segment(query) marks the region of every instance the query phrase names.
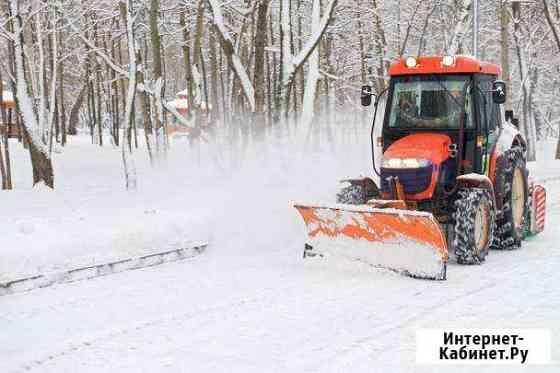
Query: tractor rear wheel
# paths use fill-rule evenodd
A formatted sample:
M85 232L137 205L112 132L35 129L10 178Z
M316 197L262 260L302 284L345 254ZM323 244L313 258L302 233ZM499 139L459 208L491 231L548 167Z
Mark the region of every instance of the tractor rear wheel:
M486 190L479 188L466 188L458 191L457 196L454 202L452 215L453 223L453 238L452 243L458 264L479 264L484 261L488 253L489 247L493 240L495 212L492 198L490 193Z
M505 168L501 171L503 175L496 175L501 178L501 192L498 198L502 198L502 216L497 223L496 234L492 244L492 249L514 249L518 248L525 237L529 220L528 217L529 209L528 186L526 174L526 164L523 150L519 147L514 147L505 154L507 161Z

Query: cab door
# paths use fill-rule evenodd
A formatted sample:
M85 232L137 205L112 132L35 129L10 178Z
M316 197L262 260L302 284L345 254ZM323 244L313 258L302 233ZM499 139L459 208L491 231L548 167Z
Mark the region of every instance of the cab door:
M477 102L477 116L478 120L476 145L477 163L477 173L483 174L487 175L489 170L490 157L496 145L499 136L500 126L500 118L499 105L493 101L492 92L492 84L496 77L492 75L488 75L480 74L477 78L476 90Z

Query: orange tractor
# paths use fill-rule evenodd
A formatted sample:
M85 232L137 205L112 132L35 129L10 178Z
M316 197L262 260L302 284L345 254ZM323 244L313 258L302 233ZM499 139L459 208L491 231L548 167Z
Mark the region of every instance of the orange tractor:
M371 135L373 169L379 180L377 185L371 177L343 181L347 184L337 195L337 204L329 206L295 205L307 227L308 239L303 257L327 254L337 254L418 278L445 279L449 254L460 264L481 264L491 249L516 249L526 236L541 232L544 228L546 192L543 187L530 181L526 164L526 142L517 128L518 120L502 107L506 97L506 84L498 79L500 66L482 62L467 56L406 57L392 65L389 70L390 82L387 90L375 96L371 86L362 87L362 105L369 106L374 98L375 111ZM374 138L378 102L386 93L381 136ZM382 149L382 158L376 166L375 144Z

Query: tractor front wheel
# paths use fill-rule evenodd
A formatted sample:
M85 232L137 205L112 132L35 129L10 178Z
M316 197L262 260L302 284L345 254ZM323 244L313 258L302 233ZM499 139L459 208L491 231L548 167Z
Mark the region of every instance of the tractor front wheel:
M452 243L458 264L479 264L484 261L493 238L494 230L494 219L495 213L491 194L486 190L479 188L469 188L459 190L453 206L453 238Z
M336 198L337 203L357 205L364 204L367 202L365 195L364 187L362 185L354 184L343 188L337 193Z
M361 179L343 180L350 185L348 185L340 190L337 194L336 199L337 203L356 205L365 204L369 200L373 198L379 197L379 190L374 181L368 178Z

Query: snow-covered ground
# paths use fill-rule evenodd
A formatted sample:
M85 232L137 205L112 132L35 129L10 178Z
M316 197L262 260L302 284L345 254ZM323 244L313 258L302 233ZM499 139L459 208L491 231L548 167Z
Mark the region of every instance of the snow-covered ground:
M17 160L16 191L0 193L0 279L143 252L184 242L208 240L211 246L204 254L190 260L84 281L0 297L0 372L32 370L39 372L94 371L136 372L140 371L237 372L304 371L433 372L435 367L415 366L415 331L420 328L468 327L485 328L543 328L552 330L552 359L560 362L560 232L555 228L560 222L560 181L550 180L546 183L549 193L547 230L514 252L491 252L483 266L449 265L447 282L416 280L354 262L301 258L305 232L291 201L331 201L339 178L370 172L368 143L356 141L349 129L345 143L310 153L286 143L251 148L231 172L219 172L217 165L230 169L217 152L199 156L180 142L175 143L166 166L151 171L141 151L137 156L139 191L125 194L118 150L98 150L79 137L55 160L57 191L30 190L24 152L13 150ZM560 162L547 161L530 167L537 178L560 176ZM559 367L525 367L528 372L557 372ZM455 371L499 371L494 367L459 368ZM541 156L551 158L552 143L540 149Z
M335 155L329 146L327 156L319 151L312 154L302 151L303 145L288 144L280 140L265 146L258 146L233 155L221 144L212 147L208 145L189 147L185 139L174 140L167 160L150 167L146 150L140 149L135 156L139 189L134 192L125 192L120 148L106 145L102 148L92 145L89 136L71 137L71 142L62 153L53 153L56 189L52 191L40 186L33 189L28 152L13 140L11 147L14 167L14 191L0 193L0 246L2 253L0 264L0 282L46 272L53 272L77 266L97 264L124 257L141 255L170 248L214 240L215 235L229 228L242 237L250 237L251 227L244 225L245 211L253 207L258 208L258 220L267 213L266 204L274 204L289 207L292 200L306 200L323 197L330 202L341 178L355 175L363 169L368 170L367 147L355 147L351 153L358 161L348 167L344 164L349 156L345 148L339 148Z

